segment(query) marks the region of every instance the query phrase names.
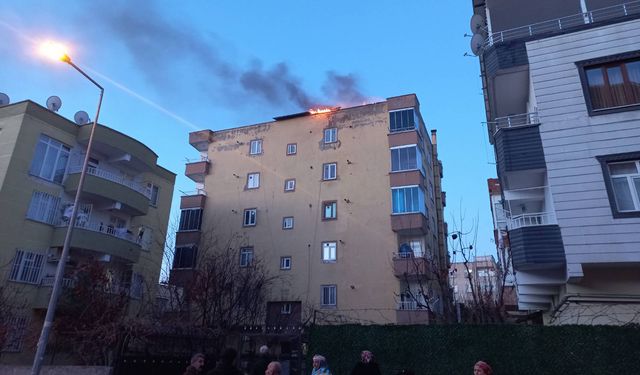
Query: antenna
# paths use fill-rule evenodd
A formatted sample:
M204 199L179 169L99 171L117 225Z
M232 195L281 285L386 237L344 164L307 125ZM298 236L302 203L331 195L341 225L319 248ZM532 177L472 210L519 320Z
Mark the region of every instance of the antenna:
M62 104L62 103L61 99L57 96L51 96L47 99L46 104L48 109L52 111L57 112L60 108Z
M479 34L475 34L472 38L470 43L471 49L473 54L477 56L481 53L484 45L484 40L483 36Z
M84 111L77 111L74 116L74 121L77 123L75 124L82 125L87 124L89 121L89 115Z
M470 27L471 31L473 34L477 34L482 32L485 26L485 21L484 17L480 14L474 14L471 18L470 23Z
M10 103L10 99L8 95L4 93L0 93L0 106L8 105Z

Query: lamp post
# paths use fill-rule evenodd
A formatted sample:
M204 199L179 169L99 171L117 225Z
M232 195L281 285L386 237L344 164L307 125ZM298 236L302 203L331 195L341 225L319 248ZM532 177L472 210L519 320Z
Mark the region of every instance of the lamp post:
M37 348L32 367L31 375L39 375L44 357L49 335L51 330L58 301L62 288L62 283L64 275L64 270L70 249L70 245L83 186L86 174L95 132L101 107L104 92L104 88L77 66L72 61L61 46L56 44L48 43L42 46L41 52L45 53L49 56L66 63L72 67L80 73L92 83L99 88L100 92L96 113L92 124L85 157L84 159L71 213L61 255L57 267L50 299L48 305L43 327L37 344Z

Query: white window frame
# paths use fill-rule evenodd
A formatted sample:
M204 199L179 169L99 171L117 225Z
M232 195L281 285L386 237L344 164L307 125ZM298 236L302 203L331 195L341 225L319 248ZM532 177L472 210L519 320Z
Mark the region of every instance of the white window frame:
M422 152L421 148L416 144L408 144L410 145L405 145L393 147L390 148L391 160L391 172L400 172L407 171L420 170L426 177L426 173L423 161ZM415 168L411 167L411 168L407 165L402 166L402 160L400 160L400 153L402 149L414 148L416 157L415 162ZM394 169L393 162L394 156L394 152L398 153L398 158L399 164L397 169ZM405 164L409 161L407 160L409 159L405 160Z
M640 160L626 160L628 161L612 162L608 162L607 166L609 170L609 176L612 190L615 200L616 210L621 213L634 213L640 211L640 190L637 189L634 180L640 180ZM626 210L620 209L618 202L618 192L616 191L616 187L614 183L614 179L624 179L626 180L632 200L634 206L633 210ZM636 168L636 173L613 174L611 170L611 165L620 164L626 164L629 163L634 163Z
M283 315L290 315L292 311L292 303L283 303L281 306L280 313Z
M337 201L324 201L322 204L322 219L325 220L333 220L337 219ZM331 214L333 215L328 216L326 215L328 206L331 206Z
M333 284L328 285L322 285L321 290L320 303L322 307L337 307L337 285ZM327 294L327 298L325 300L325 294Z
M336 143L337 141L337 135L338 129L335 127L331 127L333 128L328 128L324 129L324 133L323 140L325 144Z
M287 144L286 156L287 155L296 155L297 153L297 143L289 143L291 144Z
M291 270L292 260L291 256L284 256L280 258L280 269L283 270Z
M262 140L260 139L255 139L250 141L250 155L257 155L262 154Z
M45 254L18 249L14 257L12 267L9 276L9 280L20 283L33 284L35 285L40 283L41 279L41 275L44 267Z
M156 207L157 207L158 202L159 188L158 186L152 183L147 183L147 185L149 192L149 205Z
M335 180L337 179L337 165L336 161L331 163L327 163L323 164L323 179L324 181Z
M419 118L418 118L416 109L412 107L408 108L405 108L393 110L389 111L389 132L391 133L407 131L412 131L418 129L419 123ZM391 114L393 113L402 112L405 111L413 111L414 125L413 127L392 128L391 119Z
M294 217L292 216L288 216L290 217L283 217L282 229L285 230L289 230L294 228Z
M247 189L258 189L260 186L260 172L253 172L247 174Z
M296 179L287 179L286 181L285 179L285 184L284 191L287 192L295 191Z
M61 216L59 211L61 199L59 196L55 196L44 192L37 191L33 191L26 217L32 220L54 225Z
M426 211L424 191L420 186L416 185L410 185L406 186L400 186L391 188L392 196L392 214L395 215L415 213L423 213L426 217ZM402 190L404 195L403 199L404 199L406 203L406 191L410 189L417 189L418 199L418 205L417 210L394 211L395 209L393 201L395 195L395 191Z
M323 263L336 263L337 261L337 242L335 241L324 241L326 242L322 242L322 255L321 253Z
M253 264L254 251L253 247L244 247L240 249L240 267L243 268L249 267Z
M256 226L257 222L257 208L248 208L250 209L245 209L243 213L243 227L251 227Z
M69 163L71 148L65 145L61 142L48 136L41 134L37 144L29 171L31 175L56 183L61 184L64 178ZM48 165L49 156L52 156L52 161L53 165ZM61 170L63 174L55 174ZM48 167L52 168L48 171Z
M7 324L8 330L6 336L6 341L2 347L0 347L0 352L13 352L15 353L22 352L23 349L24 339L27 329L29 321L29 318L25 316L9 316Z

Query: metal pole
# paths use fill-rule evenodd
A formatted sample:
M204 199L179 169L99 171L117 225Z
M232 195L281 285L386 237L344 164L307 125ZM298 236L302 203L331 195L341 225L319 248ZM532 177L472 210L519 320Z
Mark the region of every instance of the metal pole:
M61 255L57 267L50 299L48 305L43 327L37 344L37 348L32 367L31 375L39 375L42 365L50 332L52 327L57 304L62 288L62 283L64 275L64 270L70 249L72 235L76 220L77 213L90 156L94 135L97 125L101 107L104 92L104 88L101 86L71 61L66 55L63 61L70 65L84 76L100 89L99 99L95 117L91 129L90 135L74 201L70 220L69 221Z

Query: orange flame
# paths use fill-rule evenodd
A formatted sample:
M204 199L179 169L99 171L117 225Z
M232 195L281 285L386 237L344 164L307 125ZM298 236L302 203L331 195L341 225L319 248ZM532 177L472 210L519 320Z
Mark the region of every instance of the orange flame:
M333 109L331 108L317 108L313 109L309 109L308 113L313 114L328 113L333 111Z

